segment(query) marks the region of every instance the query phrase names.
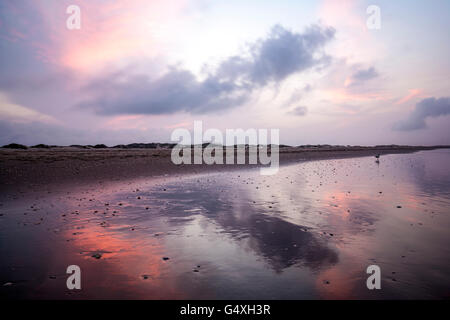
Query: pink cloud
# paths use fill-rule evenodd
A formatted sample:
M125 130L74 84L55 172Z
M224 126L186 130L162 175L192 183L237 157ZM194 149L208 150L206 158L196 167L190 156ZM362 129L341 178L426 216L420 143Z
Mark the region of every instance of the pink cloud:
M172 125L168 125L163 128L169 129L182 128L190 128L192 127L192 123L190 122L180 122L182 123L177 123Z
M113 118L106 121L102 126L102 127L111 129L112 130L133 129L138 129L142 127L142 121L141 121L144 117L145 116L137 115L122 115L124 116L119 116L113 117Z
M395 104L398 105L402 104L416 97L421 96L422 92L422 90L420 89L410 89L409 92L409 94L405 96L396 102Z
M377 101L383 101L391 99L391 97L389 94L382 92L376 92L354 93L350 92L344 88L345 89L337 89L325 90L324 93L328 96L330 100L337 102L343 103L360 102L367 102L376 100Z
M41 16L46 25L39 25L39 33L43 33L45 41L40 38L38 43L32 41L36 27L23 20L26 34L15 30L8 30L7 34L2 36L12 41L22 40L29 41L31 45L35 47L37 55L41 60L80 72L92 72L103 68L111 63L118 63L129 58L152 58L163 54L167 44L174 34L179 34L175 27L177 21L182 18L182 14L188 0L161 1L133 0L117 0L113 1L87 1L78 4L81 10L81 30L67 30L66 21L69 16L66 12L67 5L73 4L67 1L52 2L52 8L45 1L32 3L34 13ZM17 19L23 19L15 6L11 5L11 10ZM167 36L170 32L171 37Z
M375 38L373 32L367 28L366 23L368 16L366 12L367 5L360 1L352 0L323 0L318 10L318 15L321 21L327 25L335 27L338 31L336 36L337 40L333 51L335 56L344 56L351 60L360 61L368 60L368 61L382 58L387 50L382 43Z
M355 8L358 3L354 0L324 0L321 5L319 9L319 14L321 18L325 20L326 23L333 25L343 25L347 27L356 28L365 31L366 29L364 12L363 14L355 14Z
M100 11L97 4L90 3L82 7L84 18L81 32L70 32L70 38L64 43L61 54L61 63L75 69L88 69L129 57L156 57L164 52L165 39L160 39L161 34L160 25L170 25L173 20L177 18L184 5L184 0L171 1L169 6L167 1L128 0L110 2L103 4ZM98 18L99 12L103 13Z

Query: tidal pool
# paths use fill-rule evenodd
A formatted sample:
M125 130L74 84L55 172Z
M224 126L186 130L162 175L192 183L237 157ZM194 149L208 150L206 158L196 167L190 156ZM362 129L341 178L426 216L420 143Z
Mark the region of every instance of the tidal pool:
M43 190L32 195L2 198L0 209L0 295L5 298L78 299L82 298L151 299L448 299L450 295L450 150L436 150L407 154L381 156L379 164L371 157L305 162L282 167L276 176L260 176L259 169L243 170L186 176L170 176L65 189L49 193ZM66 267L77 264L81 269L81 290L68 290L66 286ZM378 265L381 270L381 290L369 290L366 285L368 265Z

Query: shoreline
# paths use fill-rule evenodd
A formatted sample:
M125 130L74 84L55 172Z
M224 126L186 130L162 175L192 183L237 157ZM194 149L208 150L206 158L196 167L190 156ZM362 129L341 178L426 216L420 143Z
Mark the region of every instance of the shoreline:
M183 175L246 169L262 167L261 165L239 164L230 165L224 164L195 164L189 165L185 164L177 165L173 164L170 157L171 149L85 149L65 147L51 149L36 149L20 150L0 149L0 181L2 181L0 188L1 193L19 192L23 193L38 188L52 189L56 186L71 184L76 185L95 182L109 182L161 176ZM447 146L421 147L413 146L392 147L385 146L381 147L332 147L319 149L299 147L286 147L280 148L279 156L280 166L307 161L314 161L331 159L354 158L388 154L409 153L420 151L447 148Z

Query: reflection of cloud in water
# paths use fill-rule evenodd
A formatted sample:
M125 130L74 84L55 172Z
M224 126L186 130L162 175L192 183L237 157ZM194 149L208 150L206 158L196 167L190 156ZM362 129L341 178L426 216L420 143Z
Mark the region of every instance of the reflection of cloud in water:
M308 267L314 270L337 263L338 259L337 253L328 248L323 240L316 237L315 233L309 231L304 227L294 224L277 217L264 214L262 208L254 205L241 193L239 199L233 199L233 194L223 194L218 186L201 189L193 183L188 186L189 192L186 192L187 187L185 183L182 187L172 185L168 191L164 193L160 192L152 195L170 200L166 213L171 217L168 224L175 225L189 221L193 215L204 215L220 227L220 232L230 235L234 241L240 242L250 248L257 254L263 257L277 273L284 269L297 264Z
M450 152L447 150L433 150L426 153L419 153L414 157L410 157L407 162L408 165L401 166L406 171L405 175L410 176L414 178L416 187L420 189L425 194L442 197L446 197L450 196L450 187L449 183L450 179L450 170L447 169L450 161ZM431 157L429 153L434 153L439 154L439 156Z
M375 231L375 225L379 218L379 213L382 209L380 205L373 203L373 200L366 195L360 195L350 194L346 192L327 192L322 195L326 198L332 198L331 205L323 210L329 213L326 220L326 225L335 228L339 234L343 234L355 236L361 233L369 233Z
M229 214L219 216L216 220L223 227L225 231L239 238L247 238L250 247L258 254L264 257L277 272L296 264L304 265L314 270L338 262L338 257L336 253L327 247L325 243L315 237L315 235L306 229L275 217L271 217L261 214L254 214L237 216Z

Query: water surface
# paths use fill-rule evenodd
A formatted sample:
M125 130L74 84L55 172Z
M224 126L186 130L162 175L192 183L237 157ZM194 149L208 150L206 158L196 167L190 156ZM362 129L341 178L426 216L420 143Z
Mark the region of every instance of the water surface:
M3 199L0 208L0 266L1 296L11 298L126 298L149 299L439 299L450 297L450 232L450 150L436 150L410 154L382 156L378 164L373 157L307 162L282 167L275 176L260 176L258 169L236 171L181 177L170 177L105 184L48 193L44 190L32 196L16 196ZM66 267L73 264L80 265L82 272L82 289L76 292L66 289ZM368 290L366 286L366 268L373 263L381 268L381 290Z

